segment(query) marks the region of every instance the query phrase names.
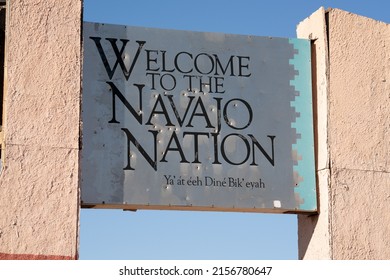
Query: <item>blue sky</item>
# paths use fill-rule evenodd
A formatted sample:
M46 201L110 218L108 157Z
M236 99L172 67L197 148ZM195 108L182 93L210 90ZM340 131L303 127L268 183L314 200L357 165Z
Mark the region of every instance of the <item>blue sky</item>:
M135 212L115 210L82 209L80 221L80 259L246 259L298 259L297 234L297 215L239 213L169 211L159 211L143 210ZM296 37L295 30L298 23L322 6L337 8L390 23L390 1L386 0L361 1L357 0L346 1L286 0L261 1L251 0L231 1L211 0L185 1L171 0L159 1L101 0L84 0L84 20L103 23L185 30L229 33L292 38Z

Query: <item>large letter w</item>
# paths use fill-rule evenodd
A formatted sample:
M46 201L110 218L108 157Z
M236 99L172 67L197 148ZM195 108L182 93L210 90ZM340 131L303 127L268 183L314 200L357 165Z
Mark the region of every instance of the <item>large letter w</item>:
M147 41L136 41L138 44L138 48L136 53L130 66L130 68L128 71L124 62L125 57L123 55L124 51L129 40L125 39L119 39L122 43L120 51L116 43L118 39L112 38L106 38L107 41L109 41L115 54L116 60L112 68L107 59L107 57L101 43L101 37L88 37L95 42L97 48L110 80L113 76L118 65L119 64L127 81L131 74L137 60L139 56L141 50L146 42Z

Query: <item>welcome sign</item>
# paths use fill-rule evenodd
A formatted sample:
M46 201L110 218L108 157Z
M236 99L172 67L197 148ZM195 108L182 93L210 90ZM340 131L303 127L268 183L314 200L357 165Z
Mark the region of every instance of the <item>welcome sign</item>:
M311 82L310 41L305 40L166 30L92 23L84 23L84 49L82 109L82 176L81 197L83 207L102 207L132 209L175 209L264 212L311 212L317 210L314 166Z

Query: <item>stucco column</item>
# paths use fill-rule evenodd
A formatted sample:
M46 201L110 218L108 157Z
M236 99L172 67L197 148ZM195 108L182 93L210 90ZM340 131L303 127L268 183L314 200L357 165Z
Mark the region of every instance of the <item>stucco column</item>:
M79 151L80 129L81 54L82 0L47 0L43 1L31 0L19 0L7 1L5 90L4 107L4 151L3 166L0 177L0 259L76 259L78 254L79 202Z
M325 10L321 8L298 25L297 32L299 38L309 38L313 40L313 73L315 102L316 160L317 182L319 193L319 215L298 217L299 255L300 259L390 259L390 104L390 25L336 9Z

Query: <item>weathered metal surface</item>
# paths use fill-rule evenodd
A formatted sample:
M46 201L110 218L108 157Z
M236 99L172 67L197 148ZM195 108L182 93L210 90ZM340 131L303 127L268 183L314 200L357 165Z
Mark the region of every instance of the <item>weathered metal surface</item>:
M273 212L299 212L316 211L310 59L310 42L305 40L153 29L92 23L84 23L84 67L82 105L83 133L81 198L84 207L109 207L129 209L143 208Z

